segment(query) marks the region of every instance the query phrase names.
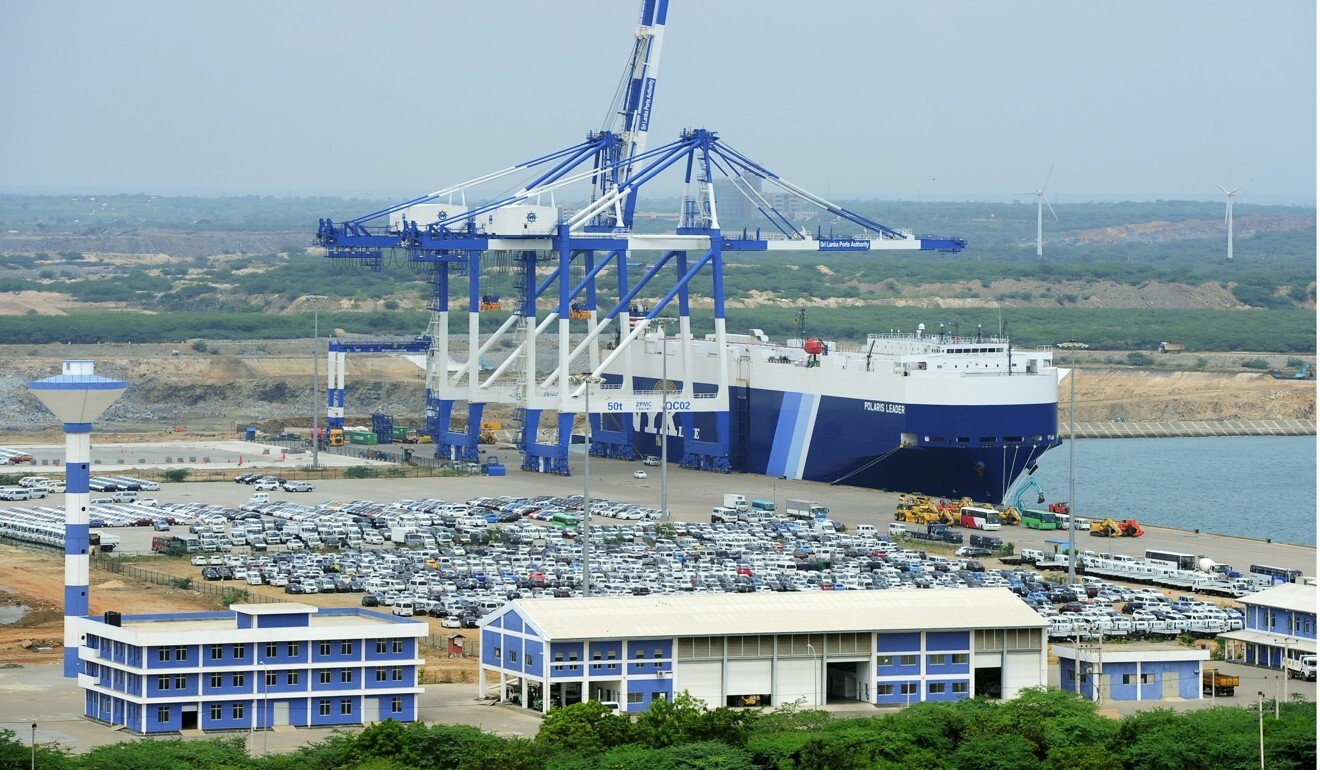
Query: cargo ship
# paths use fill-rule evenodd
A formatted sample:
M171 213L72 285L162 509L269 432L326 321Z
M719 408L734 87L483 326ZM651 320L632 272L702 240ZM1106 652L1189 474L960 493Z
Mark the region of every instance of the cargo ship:
M916 332L872 334L860 348L850 349L822 339L794 339L778 345L759 330L726 336L729 395L727 438L719 439L719 417L713 413L668 415L668 460L693 466L684 442L728 441L730 470L786 478L1001 503L1020 475L1034 471L1041 454L1058 445L1058 384L1065 371L1055 368L1051 348L1014 349L1009 339L979 334L969 338L920 328ZM690 340L691 351L679 355L680 339L649 332L629 364L635 388L660 390L665 376L669 393L683 388L681 365L691 364L694 394L715 392L719 361L714 335ZM662 413L632 414L632 447L641 455L659 455ZM601 428L618 430L625 415L604 416ZM619 384L623 377L616 368L605 380Z

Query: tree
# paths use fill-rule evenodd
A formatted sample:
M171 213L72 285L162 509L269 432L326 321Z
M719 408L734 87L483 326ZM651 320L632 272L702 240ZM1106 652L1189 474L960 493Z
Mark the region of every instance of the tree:
M180 483L185 481L190 474L190 470L186 468L169 469L163 472L162 477L166 482L175 483Z
M630 723L627 717L614 714L611 708L597 701L586 701L551 710L544 719L535 740L558 751L594 753L628 742L630 730Z
M0 729L0 770L17 770L29 768L34 756L32 747L19 740L14 730ZM66 749L54 743L37 743L35 750L36 767L58 770L75 767Z
M257 767L256 762L248 757L243 738L216 738L207 740L160 739L148 741L118 743L93 749L83 756L77 766L91 770L210 770L221 768L228 770Z

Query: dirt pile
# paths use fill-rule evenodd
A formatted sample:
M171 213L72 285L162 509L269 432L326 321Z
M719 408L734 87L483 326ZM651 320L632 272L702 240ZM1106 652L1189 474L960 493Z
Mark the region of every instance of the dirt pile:
M1076 385L1077 419L1084 422L1107 421L1120 417L1128 421L1210 420L1316 420L1316 384L1308 381L1277 380L1267 374L1079 368ZM1060 409L1066 411L1069 394L1066 381L1060 391Z

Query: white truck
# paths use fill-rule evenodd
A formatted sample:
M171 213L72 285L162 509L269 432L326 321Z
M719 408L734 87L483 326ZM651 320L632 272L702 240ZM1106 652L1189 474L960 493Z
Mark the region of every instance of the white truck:
M738 521L738 513L734 508L720 506L712 509L711 519L712 523L731 523Z
M828 518L830 509L813 502L791 499L786 501L786 512L790 517L798 519L822 521Z
M747 512L749 508L749 504L746 497L742 494L730 493L725 493L723 497L723 507L733 509L738 512Z
M1317 676L1317 671L1316 666L1317 660L1317 656L1313 654L1309 654L1294 658L1290 657L1286 659L1285 666L1287 669L1289 678L1299 678L1308 681L1315 681Z

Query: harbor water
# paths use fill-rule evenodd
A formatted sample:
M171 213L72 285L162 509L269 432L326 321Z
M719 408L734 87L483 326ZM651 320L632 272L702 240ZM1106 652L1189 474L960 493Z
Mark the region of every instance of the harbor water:
M1317 468L1316 436L1265 436L1132 439L1077 439L1075 484L1077 515L1094 520L1108 516L1117 519L1135 518L1142 523L1315 546L1316 542L1317 508L1316 474ZM1044 455L1034 476L1051 502L1068 498L1068 442ZM1023 497L1025 505L1035 505L1034 490Z

